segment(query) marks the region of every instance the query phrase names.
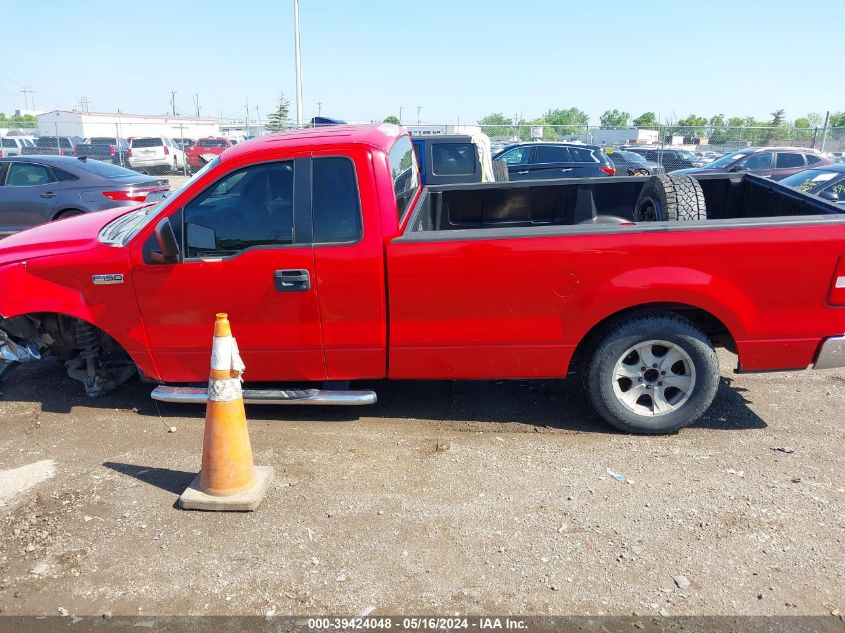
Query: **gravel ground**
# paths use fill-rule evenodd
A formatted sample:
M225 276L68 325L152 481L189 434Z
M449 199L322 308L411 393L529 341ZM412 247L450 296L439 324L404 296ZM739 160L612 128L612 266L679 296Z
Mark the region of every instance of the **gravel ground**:
M5 385L0 409L0 608L7 614L174 614L465 613L677 615L829 614L845 607L845 493L842 456L845 370L724 377L715 405L703 420L671 437L641 437L614 433L586 409L575 384L531 381L380 383L378 405L354 410L291 407L247 408L256 463L275 467L277 477L259 511L241 514L187 512L174 505L200 464L203 408L157 404L148 398L150 387L134 380L115 395L87 401L57 363L44 362L19 368ZM735 358L721 352L722 368L734 367Z

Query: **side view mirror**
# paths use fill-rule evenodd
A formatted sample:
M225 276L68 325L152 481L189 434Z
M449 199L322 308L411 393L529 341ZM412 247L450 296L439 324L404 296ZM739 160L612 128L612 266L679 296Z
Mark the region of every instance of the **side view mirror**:
M151 253L152 262L160 264L171 263L175 263L179 261L180 250L171 224L169 218L164 218L156 225L155 232L159 250Z
M738 172L745 171L748 169L743 165L736 165L732 167L731 167L729 171L732 172Z
M832 202L839 202L840 198L839 194L833 191L827 190L820 193L819 197L825 200Z

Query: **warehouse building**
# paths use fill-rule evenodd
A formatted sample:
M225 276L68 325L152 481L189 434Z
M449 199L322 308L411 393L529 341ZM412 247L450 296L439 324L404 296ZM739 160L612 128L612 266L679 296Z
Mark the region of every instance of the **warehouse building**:
M117 136L123 138L146 136L163 136L173 138L189 137L196 138L220 135L219 121L210 118L180 117L110 113L55 110L42 113L37 116L39 136L76 136L84 138L102 136Z

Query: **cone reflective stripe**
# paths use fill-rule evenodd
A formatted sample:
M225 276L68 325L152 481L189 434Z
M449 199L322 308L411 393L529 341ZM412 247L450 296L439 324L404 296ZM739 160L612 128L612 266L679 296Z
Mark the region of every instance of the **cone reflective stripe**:
M191 509L250 510L258 506L272 477L272 469L255 467L249 438L241 386L244 367L226 314L220 312L216 317L213 342L201 471L180 499L182 507Z

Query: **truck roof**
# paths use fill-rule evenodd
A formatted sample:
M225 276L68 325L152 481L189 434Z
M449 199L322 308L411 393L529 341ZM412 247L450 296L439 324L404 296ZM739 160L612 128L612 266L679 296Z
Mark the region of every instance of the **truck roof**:
M272 149L293 149L305 146L311 148L322 147L345 146L360 144L387 151L391 148L396 139L404 133L403 128L390 124L382 123L378 124L346 125L328 126L278 132L239 143L221 154L221 160L225 161L251 152Z

